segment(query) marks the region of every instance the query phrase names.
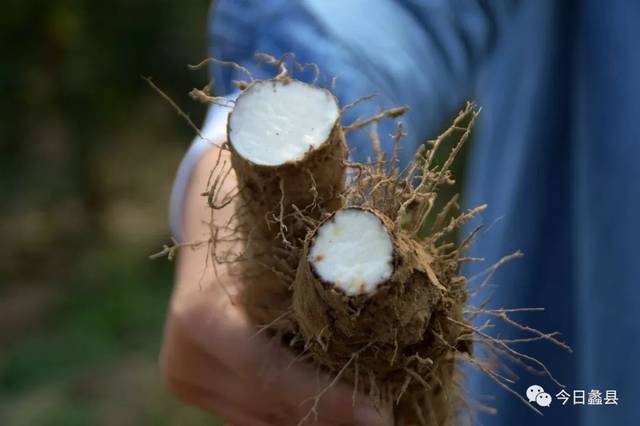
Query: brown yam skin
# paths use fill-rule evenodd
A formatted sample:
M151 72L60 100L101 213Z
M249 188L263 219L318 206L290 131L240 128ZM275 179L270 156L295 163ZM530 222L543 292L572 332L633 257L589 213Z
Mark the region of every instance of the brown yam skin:
M390 350L389 357L391 359L395 345L402 347L418 343L422 340L424 331L431 318L432 309L439 301L439 291L429 283L427 276L416 268L420 261L416 257L421 249L417 243L391 232L394 248L392 268L394 272L388 281L379 285L373 294L362 294L350 297L332 283L323 282L318 276L306 256L302 256L294 285L293 307L303 334L308 338L319 338L331 345L331 354L340 358L347 357L373 339ZM379 218L388 230L392 228L388 220L372 210L367 210ZM315 238L317 230L307 239L306 254ZM381 365L378 372L383 375L393 368L388 365ZM323 224L333 220L335 215L331 215Z
M246 262L247 274L253 278L244 291L243 300L252 319L259 324L268 324L290 306L291 293L289 289L290 283L283 282L282 276L278 276L271 270L283 267L273 263L272 256L280 249L292 251L291 244L300 245L308 230L308 222L301 221L293 206L304 212L305 218L319 220L324 213L337 210L341 203L340 195L344 189L346 165L348 151L339 116L327 140L315 149L309 150L301 160L276 166L257 165L243 157L234 149L229 119L227 126L227 135L231 152L231 162L236 174L240 191L239 217L247 242L247 256L257 258L259 262ZM244 94L256 84L287 84L288 77L278 79L254 82L245 89ZM296 270L297 258L289 256L291 270Z
M369 210L377 216L389 231L394 244L393 273L388 281L378 286L374 293L349 296L331 283L323 282L315 272L306 255L301 258L293 288L293 305L295 322L305 340L311 343L309 347L315 361L331 371L339 371L358 351L358 370L352 364L344 373L344 378L353 383L357 372L361 390L371 392L369 379L372 375L382 399L386 398L398 404L395 410L396 422L405 421L420 424L415 412L415 405L420 406L429 425L447 425L451 421L453 405L448 398L451 394L454 357L449 345L456 345L461 330L452 328L452 323L443 319L444 314L461 320L463 296L459 293L444 292L431 282L426 271L426 264L435 269L434 260L422 244L399 233L392 232L393 227L390 221L379 213ZM427 379L430 391L425 391L425 383L412 381L400 399L396 401L408 373L404 366ZM305 241L305 253L307 253L316 236L315 230ZM448 344L444 344L432 335L431 330L435 330L445 338ZM415 355L423 359L430 358L432 362L420 362ZM368 343L369 348L359 352ZM333 215L324 222L333 220Z
M291 206L295 205L301 210L316 203L315 207L305 211L305 216L316 219L325 211L334 211L341 206L339 196L344 188L346 161L348 152L344 134L338 118L327 140L318 147L307 152L303 159L276 166L257 165L244 158L234 149L229 119L227 126L227 135L231 151L231 160L237 176L242 199L249 215L254 219L255 231L262 237L273 241L281 228L272 215L278 216L283 205L286 226L296 225L297 221L286 218L295 211ZM287 236L305 238L306 227L295 226L288 230ZM253 82L243 93L247 92L256 84L286 84L286 79ZM316 90L326 90L317 87Z
M280 214L281 202L284 207L283 213L285 226L294 226L287 231L287 238L304 236L307 227L300 227L299 221L293 220L289 217L294 211L292 204L300 209L317 204L305 212L309 218L319 219L322 212L335 210L340 207L339 195L344 188L345 162L347 155L346 145L341 127L338 123L333 129L328 140L315 150L308 152L303 160L293 163L287 163L280 166L273 166L256 165L244 159L232 148L232 163L238 177L241 196L249 215L254 219L256 235L274 241L281 228L277 221Z

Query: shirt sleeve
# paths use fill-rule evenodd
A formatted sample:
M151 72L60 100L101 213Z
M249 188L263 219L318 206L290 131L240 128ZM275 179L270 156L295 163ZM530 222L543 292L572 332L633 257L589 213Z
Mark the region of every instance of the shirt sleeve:
M423 141L438 134L441 127L472 94L476 70L495 44L501 23L508 17L513 5L510 1L468 0L376 0L302 0L294 2L283 0L258 1L244 0L218 0L211 6L209 20L209 44L211 57L244 65L257 80L275 76L275 71L253 59L257 51L277 56L293 51L299 63L316 63L323 72L319 84L329 87L336 77L334 92L343 105L370 94L379 95L372 101L363 103L343 114L343 123L347 124L361 117L372 116L384 108L406 105L411 109L402 119L406 134L400 150L400 163L406 164ZM174 237L180 239L184 196L192 170L206 146L206 141L196 138L179 168L171 196L170 221ZM233 80L243 80L245 76L232 67L213 64L211 69L216 95L227 95L234 92ZM367 131L356 131L348 137L352 160L365 161L374 155ZM219 113L219 108L212 107L203 130L205 135L218 131L223 136L226 114ZM384 119L378 127L384 149L390 152L393 145L389 136L395 131L395 123ZM314 76L308 71L295 77L309 81Z
M401 161L407 163L421 142L436 135L466 99L472 96L477 68L492 50L503 22L512 14L513 2L480 0L378 0L374 2L366 0L316 0L255 2L248 0L220 0L211 8L209 38L210 54L216 58L238 62L249 69L256 78L268 78L274 76L273 69L255 64L254 52L264 52L278 57L286 52L293 52L300 63L317 63L322 72L321 84L329 85L334 76L338 80L334 91L343 105L371 93L379 94L377 98L345 114L344 123L349 123L358 117L371 116L383 108L408 105L411 111L402 119L407 135L401 150ZM243 77L233 68L214 65L211 69L219 94L232 91L232 80ZM350 137L349 143L354 160L363 161L373 155L367 132L361 131ZM395 123L387 120L379 125L379 132L384 141L394 130ZM389 141L384 148L391 149Z
M182 241L183 216L185 199L192 172L201 156L214 144L223 139L226 132L226 126L228 113L228 109L222 106L214 105L209 108L199 135L195 137L179 166L174 181L170 197L169 216L169 221L170 229L174 238L178 241ZM238 93L234 93L228 98L235 98Z

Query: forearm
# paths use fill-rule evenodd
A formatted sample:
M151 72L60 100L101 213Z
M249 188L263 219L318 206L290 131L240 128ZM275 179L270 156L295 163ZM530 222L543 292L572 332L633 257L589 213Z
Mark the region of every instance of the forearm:
M229 160L229 153L218 146L211 146L205 150L193 169L185 192L184 203L181 219L182 238L181 243L188 245L179 252L176 280L177 285L187 284L196 287L206 265L211 265L211 260L206 258L210 254L208 248L211 235L211 226L222 226L228 223L236 206L232 203L221 209L214 210L209 207L206 196L201 195L208 190L208 183L211 170L220 156L220 164ZM237 186L235 175L231 172L227 177L221 190L225 193L234 190ZM218 273L226 275L226 265L218 265ZM225 247L221 246L217 248L224 251Z

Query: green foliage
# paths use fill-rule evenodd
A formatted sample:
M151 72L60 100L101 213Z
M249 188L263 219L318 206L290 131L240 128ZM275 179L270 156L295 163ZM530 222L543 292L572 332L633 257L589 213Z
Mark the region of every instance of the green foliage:
M0 315L0 424L9 426L90 425L211 425L211 417L177 402L163 387L157 364L163 324L172 284L173 266L164 260L149 261L147 257L169 239L166 216L169 192L176 168L193 134L179 117L140 78L149 75L199 121L205 110L187 99L188 90L207 81L206 72L189 72L185 66L206 57L206 24L209 1L140 0L31 2L6 0L0 14L1 58L0 65Z

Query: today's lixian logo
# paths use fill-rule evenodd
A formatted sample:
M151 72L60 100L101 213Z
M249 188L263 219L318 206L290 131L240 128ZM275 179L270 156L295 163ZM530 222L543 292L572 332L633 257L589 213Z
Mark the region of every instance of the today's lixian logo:
M562 406L567 405L571 400L571 405L619 405L619 398L616 390L607 389L603 392L598 389L592 389L588 391L583 389L575 389L570 392L562 388L558 393L555 394L555 399L559 401ZM546 392L542 386L538 385L532 385L527 388L525 393L529 403L534 403L541 407L550 407L554 399L552 395Z

